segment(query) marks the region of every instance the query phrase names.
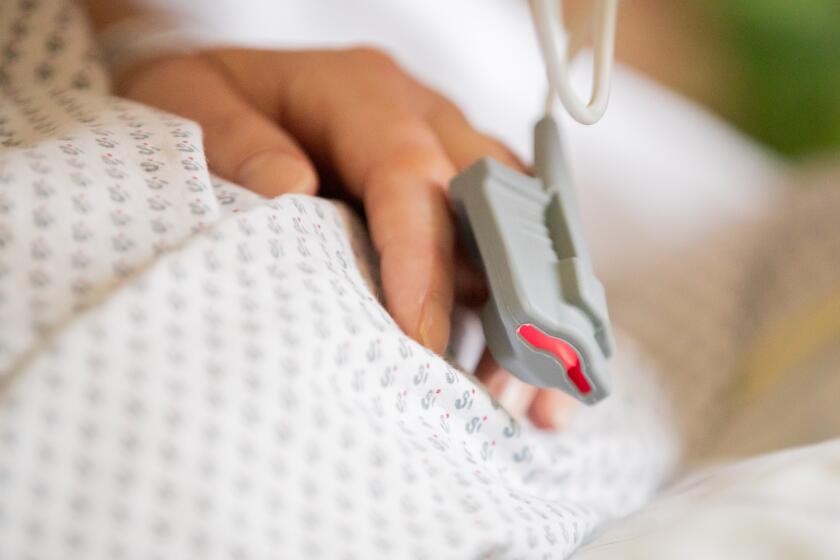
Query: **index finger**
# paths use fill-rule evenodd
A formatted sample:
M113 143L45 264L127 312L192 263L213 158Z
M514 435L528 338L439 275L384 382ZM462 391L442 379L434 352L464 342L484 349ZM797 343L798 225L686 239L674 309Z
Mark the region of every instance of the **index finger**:
M393 132L394 144L383 152L380 160L371 162L364 182L363 199L373 242L380 256L381 275L386 303L394 318L405 332L436 352L443 352L448 341L454 288L454 234L445 187L454 173L454 168L436 141L432 132L419 123L395 125L400 129Z
M337 173L349 191L362 199L373 243L380 257L380 268L386 307L403 331L436 352L443 352L448 341L453 298L454 236L446 189L455 169L429 124L422 116L430 98L425 89L407 76L388 57L366 49L340 53L287 56L278 71L287 94L279 96L279 118L307 149ZM318 57L322 63L316 71L308 57Z

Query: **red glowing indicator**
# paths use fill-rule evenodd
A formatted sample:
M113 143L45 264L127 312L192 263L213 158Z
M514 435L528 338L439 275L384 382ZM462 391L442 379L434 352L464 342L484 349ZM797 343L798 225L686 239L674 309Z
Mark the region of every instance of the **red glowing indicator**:
M585 395L591 391L591 386L583 374L580 357L574 348L564 340L548 335L532 324L521 324L516 331L520 338L536 350L549 353L565 367L568 377L580 392Z

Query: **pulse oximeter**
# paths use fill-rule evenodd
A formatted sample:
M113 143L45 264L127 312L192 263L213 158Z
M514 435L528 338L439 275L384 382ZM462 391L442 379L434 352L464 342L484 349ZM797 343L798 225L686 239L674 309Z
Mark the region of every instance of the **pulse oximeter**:
M603 286L594 274L583 236L575 192L565 165L557 125L551 116L546 116L535 126L535 177L528 176L489 158L482 159L456 177L451 183L450 192L462 237L486 275L491 296L480 314L488 349L500 365L525 382L536 386L559 388L589 405L599 401L609 394L607 362L614 345Z

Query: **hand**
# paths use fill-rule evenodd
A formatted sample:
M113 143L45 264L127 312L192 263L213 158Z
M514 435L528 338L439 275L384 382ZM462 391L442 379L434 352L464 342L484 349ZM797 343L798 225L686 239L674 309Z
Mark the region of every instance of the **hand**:
M235 49L213 50L158 59L121 74L116 85L119 94L195 120L203 127L205 148L209 166L215 173L269 198L286 193L316 194L319 182L314 163L336 175L350 195L363 203L373 243L380 257L381 275L386 306L402 330L437 353L444 352L449 336L451 311L456 291L476 293L482 283L460 262L456 273L454 230L446 192L453 174L487 155L521 170L523 165L501 143L473 129L453 103L408 76L391 59L377 51L365 48L333 51L270 51ZM529 388L522 401L538 426L554 427L557 408L571 400L558 392ZM486 355L478 375L496 396L513 386L513 380Z

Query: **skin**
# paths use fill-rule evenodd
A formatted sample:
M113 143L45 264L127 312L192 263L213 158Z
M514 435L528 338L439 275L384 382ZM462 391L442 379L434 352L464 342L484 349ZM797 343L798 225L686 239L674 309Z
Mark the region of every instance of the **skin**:
M346 196L358 201L364 210L372 242L379 255L385 305L405 333L439 354L445 350L450 335L450 315L456 298L476 304L486 296L483 280L458 257L453 220L446 189L454 174L487 155L525 172L523 164L500 142L474 129L455 105L408 75L386 54L370 48L316 51L216 49L146 61L114 77L117 94L191 119L202 125L209 168L215 173L269 198L289 193L318 194L319 170L338 179ZM557 429L575 402L562 392L526 386L501 369L486 351L476 375L515 414L526 413L539 428ZM134 12L123 3L90 1L89 6L94 24L99 28Z

